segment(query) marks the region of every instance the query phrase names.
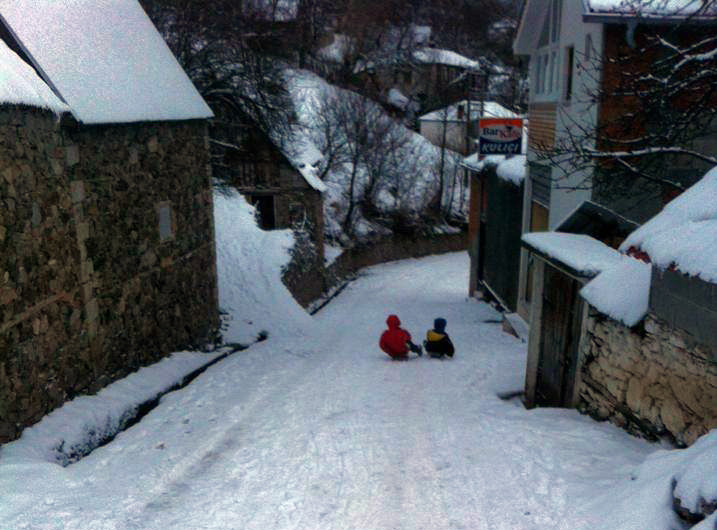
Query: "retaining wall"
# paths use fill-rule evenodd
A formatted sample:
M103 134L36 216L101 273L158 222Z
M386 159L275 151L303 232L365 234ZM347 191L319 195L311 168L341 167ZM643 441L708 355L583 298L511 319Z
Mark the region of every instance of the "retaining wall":
M634 330L594 312L588 318L581 354L584 359L579 390L580 403L579 408L601 419L607 419L633 432L653 437L669 434L678 445L690 445L700 436L717 426L717 365L714 361L715 352L708 346L696 342L687 332L672 327L653 314L647 315L643 330Z

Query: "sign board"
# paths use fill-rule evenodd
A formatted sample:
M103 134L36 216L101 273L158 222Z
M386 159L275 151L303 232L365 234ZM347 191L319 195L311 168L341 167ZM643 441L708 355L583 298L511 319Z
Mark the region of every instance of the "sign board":
M523 120L516 118L484 118L479 120L479 148L478 153L482 155L493 155L497 154L508 155L521 154L522 150Z

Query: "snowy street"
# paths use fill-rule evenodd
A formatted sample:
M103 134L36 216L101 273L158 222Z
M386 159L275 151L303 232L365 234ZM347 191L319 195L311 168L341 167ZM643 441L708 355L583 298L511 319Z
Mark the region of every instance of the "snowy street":
M1 528L64 529L432 529L483 529L596 528L590 518L602 511L600 497L659 447L633 438L608 423L597 423L571 410L526 410L516 401L501 401L495 393L522 388L526 345L501 331L497 311L465 296L467 256L461 253L383 265L369 270L315 317L302 317L293 328L217 363L185 389L167 395L144 420L79 462L64 468L54 463L0 458ZM416 357L405 363L391 361L376 346L387 314L395 311L418 342L437 316L445 317L458 354L451 361Z

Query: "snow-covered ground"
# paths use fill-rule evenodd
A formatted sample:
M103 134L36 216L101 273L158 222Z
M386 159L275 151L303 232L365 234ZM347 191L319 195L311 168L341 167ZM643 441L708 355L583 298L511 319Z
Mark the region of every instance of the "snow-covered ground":
M708 468L715 441L708 439L695 445L702 460L690 469L683 466L687 451L661 451L659 446L635 439L608 423L597 423L571 410L550 409L525 410L516 400L502 401L496 394L522 388L526 345L501 331L498 312L465 296L468 258L461 253L393 263L371 268L314 318L299 312L274 275L286 257L283 233L261 234L250 222L251 209L240 199L217 199L217 226L222 302L235 318L230 333L250 336L258 325L269 329L269 338L212 366L186 388L169 394L143 420L75 464L63 468L41 451L26 450L41 441L28 435L0 450L0 527L11 529L388 529L572 529L680 529L671 513L671 478L681 469L686 495L706 494L699 469ZM414 358L404 363L391 361L376 346L387 314L396 312L418 340L437 316L445 317L458 353L453 360ZM243 276L231 264L242 262L257 273L258 282ZM72 424L70 405L55 414Z

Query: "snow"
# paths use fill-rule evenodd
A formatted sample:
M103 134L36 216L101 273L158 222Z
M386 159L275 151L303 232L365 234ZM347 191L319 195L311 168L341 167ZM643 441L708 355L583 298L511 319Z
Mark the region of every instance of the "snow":
M705 2L697 0L589 0L587 3L589 11L596 12L619 13L633 13L638 12L644 15L679 15L684 16L696 13L705 8ZM708 7L707 13L712 14L717 14L717 6L712 5Z
M651 274L651 266L644 262L624 255L617 264L601 272L581 289L580 293L583 298L600 312L629 327L633 326L642 320L647 313L648 308Z
M711 502L717 501L717 430L714 430L699 439L689 448L683 451L678 451L663 456L674 462L676 483L674 495L680 500L681 506L696 514L701 511L700 505L702 501Z
M470 59L453 51L449 50L426 47L417 50L413 53L415 61L428 64L440 64L462 68L471 69L480 69L482 65L479 61Z
M519 186L525 179L527 172L527 160L526 155L516 155L508 158L504 155L486 155L481 159L479 153L474 153L463 160L462 165L472 171L480 172L487 167L492 166L496 167L496 172L499 178Z
M178 63L136 0L34 0L30 2L19 2L15 0L0 0L0 14L67 103L76 119L88 124L209 118L212 113Z
M0 104L13 104L26 105L48 109L57 114L69 111L69 109L38 76L33 68L26 63L0 39Z
M291 260L290 251L294 243L291 230L279 230L263 231L256 226L254 208L238 193L227 194L216 192L214 196L215 224L217 256L217 266L220 308L231 315L228 329L224 334L226 342L249 344L255 341L258 334L263 331L282 334L300 334L312 325L311 319L291 295L280 279L282 270Z
M572 529L611 528L598 523L608 511L583 513L577 509L598 497L614 503L615 484L630 488L630 472L658 447L631 437L608 423L597 423L573 410L547 409L526 410L514 401L501 401L495 394L521 388L524 378L525 344L501 331L493 308L464 296L469 261L464 252L384 265L370 269L314 318L315 330L305 326L304 316L292 325L304 333L280 334L271 329L270 338L211 367L186 388L169 394L140 422L77 463L64 468L26 451L21 459L16 451L35 442L24 436L13 451L0 453L0 519L7 528L261 529L370 528ZM389 312L397 312L417 340L439 315L445 318L458 353L453 360L414 359L406 363L393 362L377 349L376 342ZM273 325L297 318L284 298L276 301ZM649 498L650 517L665 519L671 510ZM262 261L276 272L281 255L269 252ZM254 240L261 234L241 223L245 239ZM217 223L232 224L222 217L233 210L219 208ZM265 288L249 283L242 286L249 292ZM63 411L64 420L72 421L71 412ZM238 272L219 269L222 276Z
M496 102L492 101L487 101L483 102L483 112L481 115L481 102L478 100L470 100L470 121L478 121L481 117L510 118L519 118L519 115ZM430 112L420 117L419 120L424 121L466 121L468 114L468 100L461 100L447 107ZM459 119L459 107L463 108L463 117Z
M406 109L410 103L410 99L402 93L399 89L395 88L391 88L388 93L387 98L387 102L392 105L400 109Z
M524 181L527 170L527 160L526 155L516 155L499 162L496 169L497 175L504 180L520 185Z
M328 244L324 244L324 265L327 267L334 263L339 256L343 253L344 249L340 247Z
M84 407L63 407L14 442L0 448L0 518L7 529L113 529L334 529L457 528L515 530L546 528L578 530L644 528L663 530L678 527L671 506L670 487L675 476L685 503L714 491L715 435L710 434L685 451L662 451L660 446L636 439L607 422L597 423L573 410L541 408L526 411L517 401L502 401L496 394L523 388L526 344L500 330L499 312L464 295L470 259L462 252L371 267L314 318L304 314L282 287L279 276L291 242L286 232L261 232L252 221L252 210L240 196L216 196L216 217L220 298L233 320L228 339L248 337L265 325L270 338L215 364L183 389L167 394L144 419L78 462L63 468L47 456L64 424L86 431L92 422L102 426L104 402L119 411L129 409L144 390L134 392L129 382L147 389L163 387L204 355L178 354L106 389L125 389L110 395L82 398ZM458 354L450 361L416 358L404 363L391 362L376 345L387 314L396 312L417 341L438 316L445 318Z
M335 63L341 63L352 46L353 42L349 36L342 34L334 33L332 42L328 45L318 50L319 57Z
M375 197L376 206L383 212L400 211L413 215L420 210L433 198L438 186L438 169L442 151L419 134L404 127L394 120L397 128L401 128L408 139L401 149L399 158L402 162L402 178L395 182L384 182ZM299 125L296 132L296 143L307 146L325 158L318 146L322 140L319 114L322 103L348 98L358 98L357 94L334 86L312 73L304 70L286 70L286 78L296 111ZM324 193L324 205L325 235L330 242L350 244L353 240L346 237L342 223L348 209L348 193L352 164L346 163L330 170L321 182L327 187ZM445 175L449 185L452 181L455 192L451 194L451 185L445 186L443 200L446 205L450 200L453 217L466 217L468 204L468 189L460 186L459 164L461 157L456 153L446 149L445 166ZM364 218L361 209L356 208L352 235L367 240L390 233L389 228ZM357 181L355 197L359 197L368 180L366 164L360 161L357 167ZM393 120L376 104L370 101L367 105L375 105L384 120Z
M555 232L535 232L523 234L522 240L535 250L568 266L581 275L594 276L605 270L610 268L619 263L622 257L618 252L599 241L587 235Z
M584 510L600 514L601 525L593 528L604 528L612 530L659 529L686 528L683 524L667 506L671 506L673 499L672 490L674 486L674 495L681 500L681 504L695 513L699 512L698 506L701 499L711 502L717 501L717 430L712 430L694 443L690 448L679 450L659 450L649 456L636 470L631 481L615 485L612 494L599 496L596 501L585 506ZM715 514L692 529L714 530Z
M290 146L282 148L282 151L292 165L312 188L320 192L325 192L327 189L326 185L322 182L319 176L320 166L323 156L316 146L310 139L298 132L297 132Z
M699 277L706 281L717 283L717 247L714 243L717 239L717 168L713 168L698 182L665 206L661 212L631 234L620 247L622 251L627 252L632 248L646 252L654 264L664 270L672 266L686 274Z
M21 440L3 445L0 452L1 461L34 462L45 462L55 464L64 464L71 460L72 456L97 446L104 437L115 434L140 405L171 388L186 375L218 357L220 353L204 354L193 352L177 352L155 364L141 369L125 378L106 387L94 396L80 396L66 403L47 416L38 424L25 430Z

